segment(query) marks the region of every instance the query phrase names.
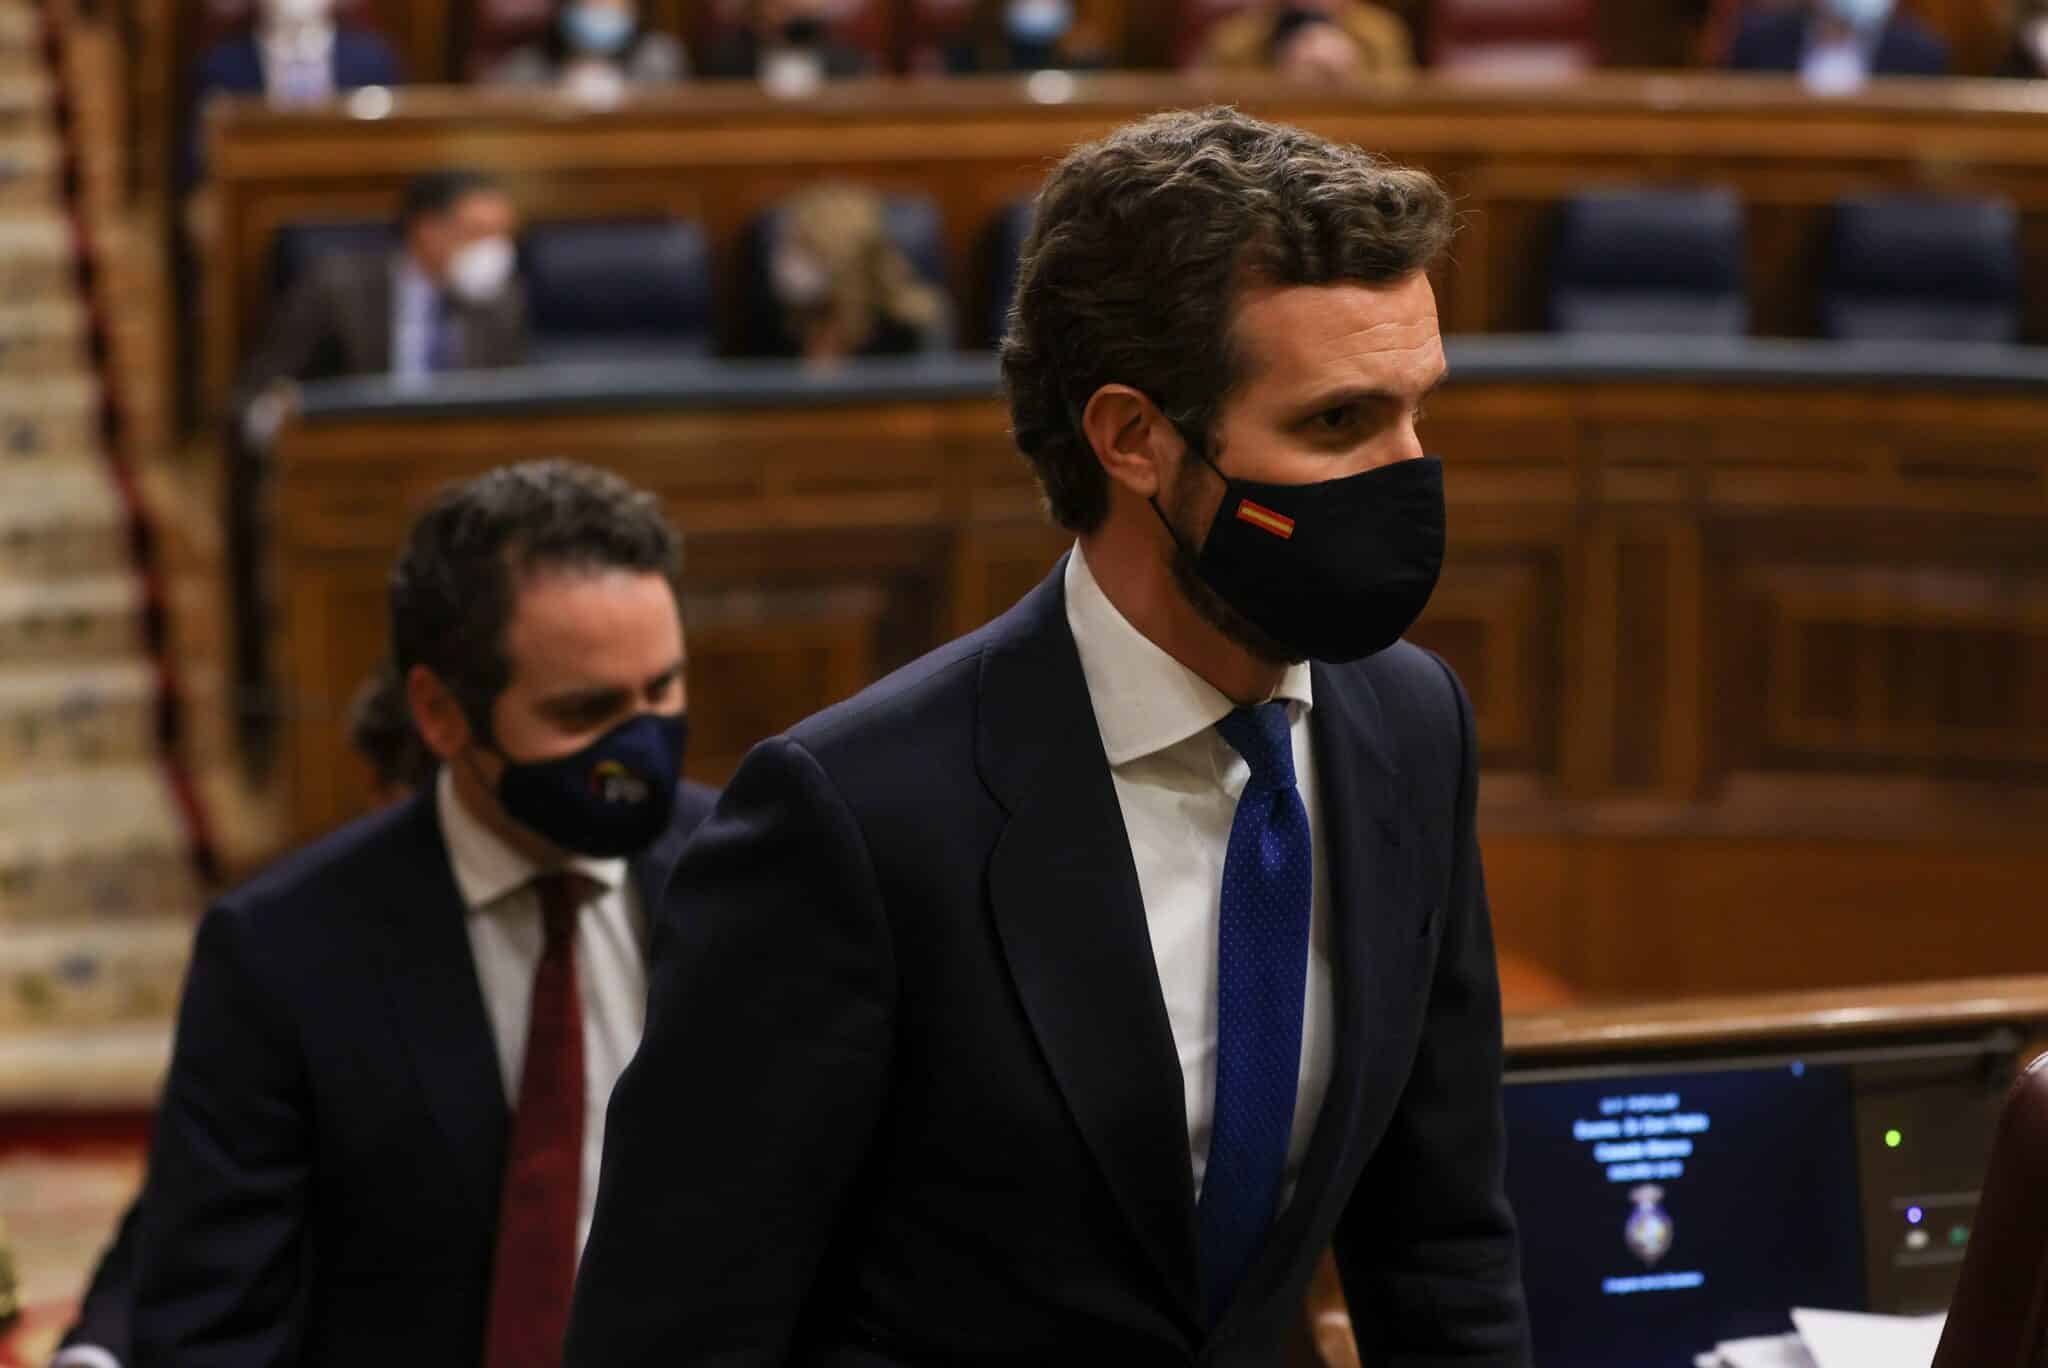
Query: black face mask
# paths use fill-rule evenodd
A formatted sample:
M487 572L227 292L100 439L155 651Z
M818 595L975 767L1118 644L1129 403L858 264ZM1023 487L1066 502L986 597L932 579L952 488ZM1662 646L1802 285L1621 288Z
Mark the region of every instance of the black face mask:
M824 21L814 16L799 16L787 20L782 26L780 35L783 43L791 47L812 47L820 45L825 41L827 29Z
M501 805L510 817L562 849L598 859L634 855L652 844L670 826L688 737L688 716L644 713L615 727L576 753L544 761L520 762L508 758L495 787Z
M1177 545L1193 557L1197 576L1230 608L1296 658L1342 664L1390 647L1419 618L1437 583L1444 555L1446 522L1441 462L1430 458L1407 459L1341 479L1298 485L1257 483L1229 477L1194 443L1189 452L1223 479L1226 494L1198 555L1190 551L1155 499L1151 504Z

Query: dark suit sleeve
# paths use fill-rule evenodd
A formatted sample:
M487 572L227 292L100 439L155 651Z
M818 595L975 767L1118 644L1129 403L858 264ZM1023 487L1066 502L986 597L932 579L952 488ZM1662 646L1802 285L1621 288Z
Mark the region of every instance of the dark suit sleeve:
M260 346L244 368L240 389L243 403L252 399L279 380L316 380L333 368L341 345L336 329L338 288L332 264L318 263L286 294Z
M1771 31L1767 18L1751 15L1744 18L1731 45L1726 64L1727 68L1734 71L1761 72L1792 69L1778 60L1778 55L1770 50Z
M312 1149L310 1102L302 1059L280 985L253 948L247 921L226 907L215 907L200 926L177 1026L173 1056L156 1125L140 1231L140 1266L133 1323L135 1368L295 1362L304 1298L302 1267Z
M1339 1224L1334 1245L1363 1358L1378 1368L1423 1368L1427 1365L1526 1365L1530 1356L1515 1227L1504 1192L1504 1127L1501 1104L1502 1030L1494 950L1475 828L1477 754L1469 702L1452 674L1439 663L1456 706L1462 761L1444 925L1422 1039L1398 1107Z
M81 1302L77 1320L62 1339L61 1348L92 1346L101 1349L123 1365L132 1361L130 1325L138 1268L137 1249L140 1197L125 1212L111 1244L103 1253Z
M593 1227L582 1260L567 1349L567 1364L590 1368L687 1363L699 1368L784 1363L841 1207L863 1160L884 1099L891 1049L895 964L875 875L857 822L810 753L792 741L774 740L755 748L683 855L654 931L646 1034L611 1098Z

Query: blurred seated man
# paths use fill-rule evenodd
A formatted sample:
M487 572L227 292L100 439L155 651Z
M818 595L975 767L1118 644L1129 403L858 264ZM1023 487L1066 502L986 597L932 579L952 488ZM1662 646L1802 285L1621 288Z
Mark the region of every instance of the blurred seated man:
M261 95L274 104L287 107L325 102L341 92L360 87L397 85L405 79L401 65L391 46L377 33L338 26L335 19L336 0L261 0L252 32L222 41L202 56L191 78L192 110L183 140L182 184L189 185L197 181L202 162L202 131L198 113L213 94Z
M1075 0L976 0L961 39L945 52L946 69L954 74L1100 69L1106 64L1105 55L1076 24Z
M672 36L649 28L637 0L568 0L544 40L513 51L485 75L486 83L533 87L554 86L575 99L598 105L616 102L629 86L663 86L680 81L688 72L682 44Z
M341 829L217 902L199 927L157 1120L136 1244L132 1361L141 1368L225 1365L530 1364L558 1363L573 1278L594 1198L608 1094L643 1030L649 911L714 795L679 780L687 737L684 640L677 600L681 541L651 496L589 467L551 461L500 469L443 492L413 525L389 594L393 658L416 727L439 767L428 790Z
M447 370L503 367L523 361L527 343L524 294L515 278L517 213L508 195L492 177L471 170L426 172L404 191L398 222L400 245L394 252L340 253L316 262L278 306L272 326L245 370L240 392L251 403L275 395L282 384L355 375L388 374L403 380L421 380ZM251 407L248 431L253 440L266 437L282 411Z
M1212 30L1197 60L1201 67L1230 71L1270 70L1306 84L1338 84L1411 71L1415 65L1412 40L1402 19L1387 9L1358 0L1275 0L1222 21Z
M1811 0L1805 5L1750 14L1744 20L1730 51L1728 66L1736 71L1798 73L1809 90L1817 94L1840 94L1855 91L1873 76L1943 76L1949 68L1949 53L1941 39L1908 15L1895 13L1895 0Z
M2000 69L2000 75L2020 79L2048 79L2048 0L2020 0L2013 34L2006 58Z
M712 54L705 71L714 77L757 79L770 93L794 98L813 93L825 80L868 75L874 66L868 55L835 39L830 28L835 8L831 0L754 0L747 24Z
M774 297L784 316L783 334L796 355L815 366L831 366L852 357L902 356L943 348L948 336L948 308L940 292L919 278L914 266L887 236L883 203L875 192L858 186L827 184L801 191L787 202L770 269Z

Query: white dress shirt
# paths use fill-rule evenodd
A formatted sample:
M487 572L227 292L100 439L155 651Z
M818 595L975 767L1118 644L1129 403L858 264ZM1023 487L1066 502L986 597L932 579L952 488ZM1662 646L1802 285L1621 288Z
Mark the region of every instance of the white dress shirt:
M437 780L436 803L457 886L467 908L466 928L495 1043L508 1105L516 1110L523 1069L535 974L545 946L541 909L532 881L544 872L471 815L456 796L451 775L444 766ZM647 988L641 901L625 860L577 859L566 867L599 883L603 892L579 914L575 943L577 982L583 1016L585 1120L577 1235L579 1253L590 1228L602 1152L606 1107L616 1081L638 1045L643 1031Z
M1138 631L1102 592L1077 544L1064 571L1066 609L1130 843L1161 987L1182 1072L1190 1154L1198 1194L1204 1177L1213 1118L1218 1023L1218 975L1222 876L1237 801L1250 776L1247 764L1213 727L1237 705ZM1303 663L1288 670L1274 696L1288 702L1297 786L1309 818L1313 854L1312 920L1299 1080L1283 1195L1291 1196L1332 1070L1332 981L1329 950L1329 893L1322 820L1308 718L1313 702L1309 667Z
M409 252L400 251L394 258L393 268L391 375L401 382L421 383L432 375L432 351L439 307L439 289L415 264Z
M323 103L335 93L333 56L336 29L328 24L266 28L258 37L257 50L266 96L271 103L286 107Z

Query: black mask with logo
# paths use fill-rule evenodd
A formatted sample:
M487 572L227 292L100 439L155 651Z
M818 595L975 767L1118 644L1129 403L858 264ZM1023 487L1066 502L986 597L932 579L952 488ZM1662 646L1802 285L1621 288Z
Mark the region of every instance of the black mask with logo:
M635 855L656 841L671 823L688 737L688 714L664 715L645 713L621 723L576 753L543 761L514 761L509 757L494 789L507 815L563 850L600 859Z
M1191 557L1198 576L1226 605L1296 658L1341 664L1371 655L1395 643L1421 615L1437 583L1445 554L1446 520L1441 462L1432 458L1405 459L1351 476L1309 484L1272 484L1235 479L1218 467L1200 443L1189 442L1188 451L1225 483L1224 498L1199 552L1192 551L1154 498L1151 505L1177 546Z

